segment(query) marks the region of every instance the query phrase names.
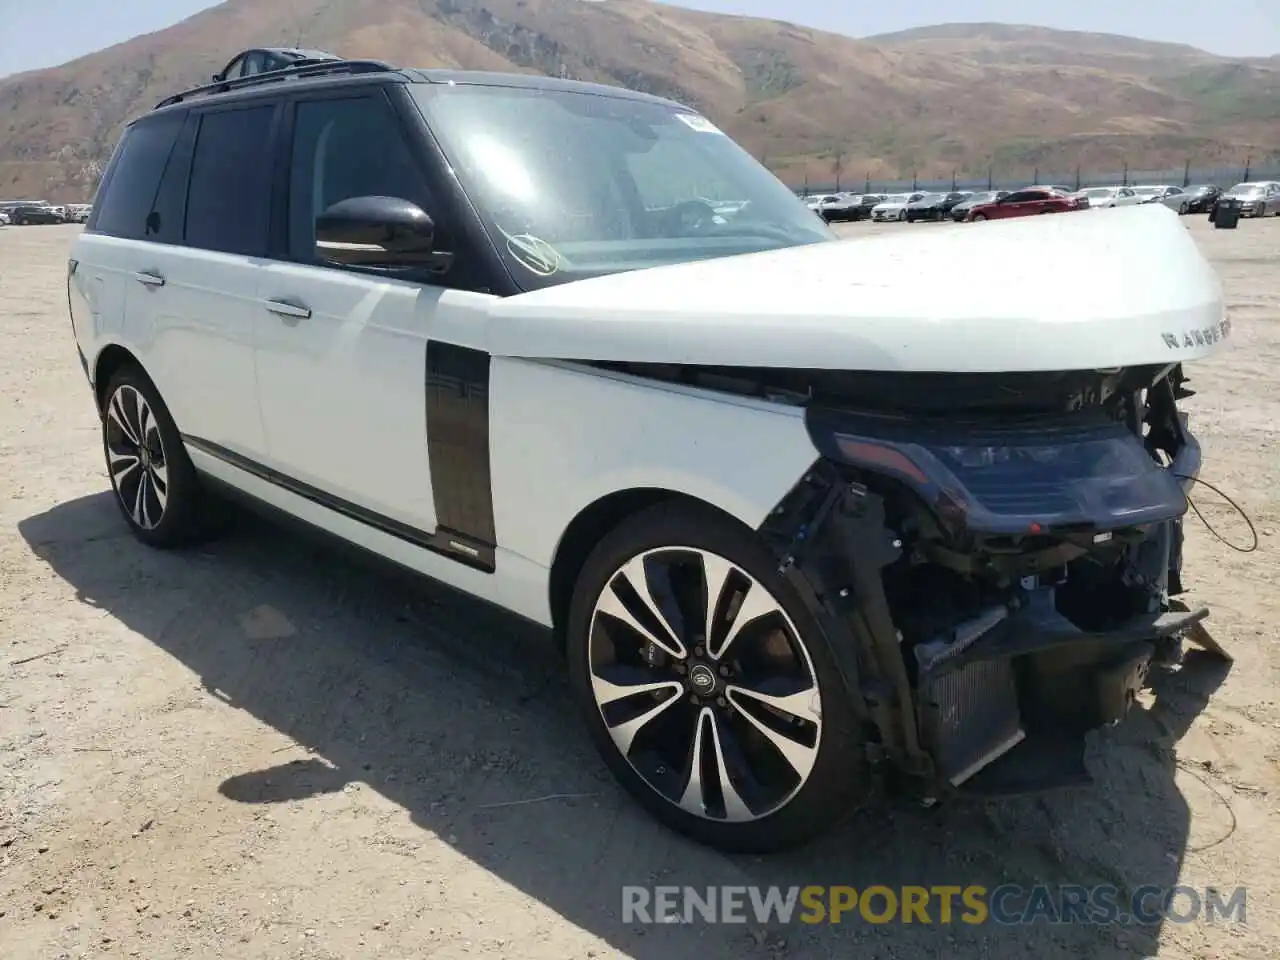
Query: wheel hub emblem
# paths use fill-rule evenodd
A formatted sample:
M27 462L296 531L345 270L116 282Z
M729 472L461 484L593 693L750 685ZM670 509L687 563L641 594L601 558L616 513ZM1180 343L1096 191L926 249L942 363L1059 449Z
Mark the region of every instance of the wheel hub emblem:
M716 677L713 671L707 666L703 664L696 664L689 670L689 682L695 693L704 696L711 694L716 686Z

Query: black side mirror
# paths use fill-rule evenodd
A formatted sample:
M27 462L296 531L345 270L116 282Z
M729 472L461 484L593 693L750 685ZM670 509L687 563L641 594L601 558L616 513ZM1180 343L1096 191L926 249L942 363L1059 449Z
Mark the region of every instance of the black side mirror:
M434 250L434 223L430 216L414 203L400 198L380 196L363 196L340 201L319 214L315 221L315 253L318 260L331 264L393 270L419 268L441 271L448 267L453 255Z

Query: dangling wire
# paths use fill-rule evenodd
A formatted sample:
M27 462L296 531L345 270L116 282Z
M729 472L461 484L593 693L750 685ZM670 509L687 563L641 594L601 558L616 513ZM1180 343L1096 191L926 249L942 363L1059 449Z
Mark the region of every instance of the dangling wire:
M1211 490L1229 504L1241 517L1245 522L1252 538L1252 544L1247 547L1242 547L1226 539L1209 523L1191 497L1187 497L1189 505L1197 517L1204 525L1211 535L1229 548L1237 552L1246 554L1256 551L1259 545L1259 537L1253 522L1241 506L1234 500L1214 485L1195 476L1189 476L1174 474L1180 479L1190 480Z

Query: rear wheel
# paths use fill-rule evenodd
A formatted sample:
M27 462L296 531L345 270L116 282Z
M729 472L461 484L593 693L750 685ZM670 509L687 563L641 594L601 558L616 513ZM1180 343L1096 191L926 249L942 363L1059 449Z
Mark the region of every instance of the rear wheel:
M664 824L701 842L731 851L760 852L795 846L821 833L846 813L867 779L857 724L832 654L820 630L788 582L777 573L777 562L752 532L711 511L682 505L661 505L636 516L604 538L588 560L573 596L568 635L571 679L597 749L623 787Z
M135 537L149 545L164 548L183 545L214 531L225 517L223 506L208 499L185 449L180 434L156 388L141 369L130 364L117 371L108 383L103 411L103 441L109 476L118 506Z

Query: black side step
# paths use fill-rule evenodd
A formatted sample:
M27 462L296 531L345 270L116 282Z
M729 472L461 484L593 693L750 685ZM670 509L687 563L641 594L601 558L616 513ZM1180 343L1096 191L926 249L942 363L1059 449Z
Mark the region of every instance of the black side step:
M979 798L1012 797L1092 784L1093 780L1084 763L1085 740L1081 738L1056 738L1044 736L1034 736L1027 739L952 790L957 796Z

